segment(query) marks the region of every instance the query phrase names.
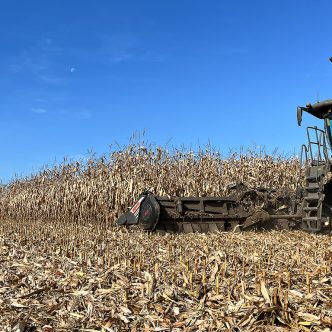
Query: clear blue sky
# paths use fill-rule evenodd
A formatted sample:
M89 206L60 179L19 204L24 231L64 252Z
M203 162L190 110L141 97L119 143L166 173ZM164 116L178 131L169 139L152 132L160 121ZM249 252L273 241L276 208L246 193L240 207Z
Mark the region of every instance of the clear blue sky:
M2 0L0 10L0 113L0 152L0 177L7 182L15 173L27 174L45 164L51 164L65 156L76 158L86 155L89 148L99 153L107 153L110 145L116 141L122 144L127 143L134 132L146 130L146 139L157 145L196 147L210 142L224 153L241 146L264 145L270 150L277 147L286 152L297 151L304 137L304 129L297 127L295 114L296 106L308 102L332 97L332 64L327 61L332 54L331 23L332 2L328 0L195 0L163 0L35 1ZM303 124L312 123L307 115Z

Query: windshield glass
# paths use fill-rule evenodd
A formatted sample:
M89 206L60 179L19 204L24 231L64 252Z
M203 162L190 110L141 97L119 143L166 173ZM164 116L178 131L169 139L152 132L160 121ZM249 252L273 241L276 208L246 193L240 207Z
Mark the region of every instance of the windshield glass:
M329 115L328 118L325 119L325 128L326 134L329 144L329 145L332 150L332 138L331 127L332 115Z

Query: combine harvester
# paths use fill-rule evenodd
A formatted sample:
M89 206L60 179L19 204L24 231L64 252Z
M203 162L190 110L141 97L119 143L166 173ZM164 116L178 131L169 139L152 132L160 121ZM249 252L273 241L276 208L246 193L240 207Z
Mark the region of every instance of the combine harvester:
M329 157L329 151L332 146L332 136L330 124L332 117L332 99L313 104L309 104L305 107L297 107L297 119L300 127L304 111L324 121L324 130L313 126L307 127L307 145L302 145L301 150L300 164L305 173L305 187L299 186L295 194L288 196L288 207L287 211L276 209L277 213L261 209L250 212L246 211L243 204L244 198L248 192L252 192L239 183L229 188L231 192L227 197L159 197L150 192L143 192L138 200L130 210L119 217L117 224L123 226L137 225L144 230L150 231L179 233L204 232L245 230L292 229L299 229L314 233L330 233L332 229L331 225L332 209L332 190L331 169L332 161ZM264 189L256 189L256 192L266 193L274 190Z

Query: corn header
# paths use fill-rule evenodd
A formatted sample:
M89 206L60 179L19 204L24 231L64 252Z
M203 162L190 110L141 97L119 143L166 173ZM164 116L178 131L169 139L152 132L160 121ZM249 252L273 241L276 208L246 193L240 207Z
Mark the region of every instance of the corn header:
M332 99L312 104L308 104L304 107L297 107L297 117L298 125L301 125L303 113L308 113L322 120L324 124L323 130L313 126L307 127L307 144L303 144L301 148L300 161L301 174L299 176L298 186L295 193L287 193L277 190L258 188L248 188L243 184L236 184L228 188L229 194L224 197L161 197L147 191L142 193L135 204L117 220L117 225L128 226L137 225L144 230L152 232L208 232L246 230L297 229L315 233L328 233L332 231L331 225L332 209L332 191L331 168L332 162L330 158L332 143L332 136L330 122L332 118ZM245 203L249 198L254 201L259 200L267 201L273 199L274 204L270 204L270 207L262 209L247 209Z

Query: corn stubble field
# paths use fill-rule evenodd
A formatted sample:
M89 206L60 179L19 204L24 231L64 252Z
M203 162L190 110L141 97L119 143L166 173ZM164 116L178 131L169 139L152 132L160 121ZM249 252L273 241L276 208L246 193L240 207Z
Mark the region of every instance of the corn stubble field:
M196 153L177 151L170 153L162 149L146 148L133 145L120 152L115 152L106 158L91 158L85 162L66 162L40 172L32 177L16 180L1 189L0 202L0 319L1 331L188 331L329 331L332 327L332 276L331 271L332 245L330 236L290 232L195 234L169 234L164 236L117 228L113 225L117 215L132 204L142 190L148 189L159 195L200 196L221 196L225 194L227 185L236 182L243 182L252 187L283 188L294 190L298 179L299 164L296 159L277 155L271 156L253 151L224 158L210 149Z

